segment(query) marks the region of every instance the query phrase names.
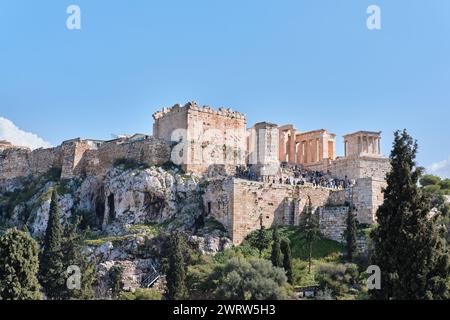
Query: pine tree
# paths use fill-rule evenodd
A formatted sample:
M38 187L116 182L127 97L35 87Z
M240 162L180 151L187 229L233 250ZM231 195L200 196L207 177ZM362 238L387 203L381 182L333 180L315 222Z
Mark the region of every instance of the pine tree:
M273 231L273 240L272 249L271 260L274 267L277 267L282 268L283 266L283 259L281 249L281 241L279 232L277 227L275 227Z
M89 261L88 257L83 252L83 246L82 237L77 232L77 228L81 222L77 218L74 223L70 224L65 220L64 237L62 246L64 267L66 270L71 266L75 266L79 268L81 277L80 288L69 289L67 285L63 298L67 300L87 300L95 298L95 293L93 289L93 285L96 279L95 268L95 261Z
M312 266L313 246L314 242L320 238L320 229L319 222L314 212L312 205L311 197L308 195L308 204L306 208L306 212L304 224L303 228L304 230L304 239L308 247L308 251L309 255L308 260L308 272L311 273Z
M346 252L348 261L352 262L357 252L357 222L356 215L354 212L354 208L351 204L347 215L346 223L347 225L344 235L346 242Z
M186 269L184 256L187 250L184 238L180 233L173 233L170 239L169 258L169 266L168 271L166 277L167 281L167 285L166 298L169 300L183 300L188 297L186 285Z
M281 241L281 248L283 255L283 265L288 281L290 284L294 284L293 270L292 259L292 254L289 239L285 238Z
M66 280L65 271L63 260L62 244L63 230L60 221L60 215L57 200L56 190L53 190L51 200L48 223L45 236L43 250L40 261L39 280L48 299L61 299L66 289Z
M428 215L430 211L429 201L419 188L418 185L423 169L416 166L417 144L405 130L396 132L390 159L392 170L387 176L387 186L384 192L384 202L377 212L378 226L372 234L374 246L374 254L372 264L379 266L382 273L381 282L381 290L371 290L372 297L376 299L397 299L401 300L430 299L449 299L449 259L448 250L436 227L434 219L430 219Z
M38 245L34 239L27 233L13 229L9 229L0 239L0 300L41 300L40 286L37 279L37 274L39 266L38 253Z

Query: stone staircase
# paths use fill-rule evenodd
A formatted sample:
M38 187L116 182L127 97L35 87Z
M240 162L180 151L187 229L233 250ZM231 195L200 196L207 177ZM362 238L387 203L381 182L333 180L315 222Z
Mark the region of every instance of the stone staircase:
M160 279L160 275L157 271L152 264L151 264L149 273L142 278L141 285L142 288L150 288Z

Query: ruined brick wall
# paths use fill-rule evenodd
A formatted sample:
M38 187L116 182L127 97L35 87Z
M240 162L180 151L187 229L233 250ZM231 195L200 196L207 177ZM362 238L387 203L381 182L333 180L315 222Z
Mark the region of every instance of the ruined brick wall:
M347 190L342 189L344 190L338 190L331 193L330 194L328 201L328 204L331 206L338 206L345 203L349 202L351 200L350 198L350 194L351 190L347 189Z
M270 228L276 225L298 225L302 222L309 195L311 198L313 207L317 208L324 206L328 203L330 195L333 191L321 188L315 188L307 186L293 186L281 184L273 184L229 178L222 180L217 180L210 183L204 196L205 208L209 208L209 214L224 224L229 232L231 238L235 244L240 244L248 234L260 228L260 219L261 215L263 219L263 224L266 228Z
M0 152L0 176L2 180L6 180L13 179L19 177L24 177L32 173L31 169L29 165L29 161L31 150L27 148L9 148Z
M153 137L161 139L168 141L172 141L173 136L172 135L175 130L182 129L187 130L188 126L187 119L188 119L187 115L188 111L187 108L184 108L179 105L176 105L171 108L166 108L161 111L154 114L153 116L154 120L153 129Z
M203 196L204 203L204 207L206 211L206 215L212 217L223 224L224 227L228 230L232 230L233 219L232 221L233 215L234 187L234 183L233 178L227 178L225 179L220 179L210 180L208 183L207 190Z
M74 178L77 174L75 173L81 171L83 167L83 158L86 152L96 148L90 141L78 139L68 141L64 142L61 147L62 151L62 179L70 179Z
M170 160L170 145L165 141L151 137L146 138L138 141L113 141L104 143L96 149L92 149L86 150L83 157L74 170L74 175L77 176L90 176L89 175L100 176L104 175L108 169L112 167L117 160L122 159L132 160L141 163L151 165L162 165Z
M177 142L172 153L172 161L183 166L186 171L202 174L211 170L229 173L238 165L245 164L247 149L246 139L247 135L245 116L229 109L222 108L215 110L207 106L199 107L194 101L182 107L177 105L154 114L154 134L156 138ZM174 135L175 129L177 133Z
M40 149L35 150L30 154L29 161L29 166L33 174L42 174L47 172L53 168L61 168L62 164L62 152L61 147L54 147L56 148Z
M99 176L104 175L109 168L113 166L115 161L119 159L126 159L151 165L161 165L170 160L170 145L165 141L146 136L146 137L139 140L130 140L125 138L120 140L102 143L90 140L85 140L77 139L66 141L62 145L55 148L31 150L27 148L17 148L19 147L8 148L0 151L0 183L13 179L46 173L53 167L62 168L61 179L69 179L91 175L95 175Z
M343 179L346 175L350 179L356 180L360 178L372 177L376 179L385 179L387 173L390 169L390 164L389 159L385 158L367 157L350 157L346 158L340 158L332 162L330 166L330 171L332 175Z
M0 151L0 180L5 181L23 177L45 173L54 167L61 167L61 148L38 149L33 151L27 148L19 147L12 147Z
M332 207L326 206L318 209L319 211L320 223L320 227L321 233L327 238L339 242L344 242L344 237L343 235L346 229L346 221L349 209L349 206L342 206Z
M371 224L375 223L375 215L376 211L383 200L382 188L386 185L385 181L368 178L359 179L353 189L335 191L327 189L307 186L294 186L250 181L232 178L211 180L204 195L204 204L208 215L220 221L229 232L230 237L236 245L240 244L248 234L260 228L260 219L262 215L264 227L270 228L276 225L299 225L303 220L308 197L311 197L313 207L319 211L321 232L327 237L336 241L342 241L341 237L345 227L345 221L349 203L352 199L357 211L357 218L360 223Z
M187 170L190 171L200 173L206 172L210 166L224 166L225 173L237 165L245 164L247 148L246 139L247 134L245 117L241 116L230 111L224 110L214 111L216 110L206 108L198 109L190 108L188 114L188 138L190 142L190 146L188 154L188 161ZM198 141L201 141L201 145L198 145Z
M370 177L358 179L353 187L349 189L337 191L330 194L329 203L330 206L338 206L343 203L348 204L352 203L355 206L358 222L364 224L372 224L376 222L376 213L380 205L382 205L384 198L383 190L387 185L385 180L376 179Z
M387 186L386 181L372 178L363 178L359 179L353 189L353 202L356 208L357 212L357 217L359 222L365 224L372 224L376 222L376 213L379 207L384 201L384 195L382 190Z

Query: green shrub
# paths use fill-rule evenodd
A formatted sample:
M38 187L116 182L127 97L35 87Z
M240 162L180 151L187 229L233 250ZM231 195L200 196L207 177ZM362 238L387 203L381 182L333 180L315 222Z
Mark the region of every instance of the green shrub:
M226 233L227 231L223 224L217 220L211 217L209 217L205 219L205 224L204 228L209 232L211 232L215 230L218 230L222 232Z
M441 187L438 185L428 185L423 188L425 192L431 194L429 195L437 194L441 193Z
M57 182L61 179L62 169L63 168L57 167L52 167L48 172L43 175L44 180L49 181Z
M442 190L447 194L449 194L450 190L450 179L446 179L439 182L439 186L441 187L441 191Z
M321 289L324 290L329 289L335 297L339 297L349 293L354 288L360 289L359 283L358 281L359 277L358 266L354 264L323 264L319 266L318 271L316 276L316 280L319 284Z
M420 182L421 186L424 187L432 185L438 185L441 181L441 180L438 176L430 175L425 175L421 177Z
M186 279L186 284L188 288L190 297L192 299L198 299L207 300L211 298L210 293L212 291L215 289L216 285L214 281L210 281L210 278L214 272L214 270L217 265L217 263L215 259L209 256L200 256L198 260L195 264L190 265L187 270Z
M162 293L154 289L138 289L134 292L121 292L118 296L117 300L141 300L154 301L158 301L162 300L163 296Z
M129 226L127 229L130 233L137 234L144 234L154 236L158 236L161 231L162 227L158 224L151 223L147 224L141 224Z
M48 172L36 177L28 177L23 184L25 186L21 189L17 189L11 192L7 192L3 194L0 203L0 212L4 213L4 218L10 219L13 214L14 208L21 204L24 204L30 200L34 196L49 182L59 182L61 175L61 168L51 168ZM28 208L25 208L25 213L29 212ZM27 217L22 217L22 220L26 220ZM45 196L41 199L39 200L44 200ZM48 196L48 192L44 195Z
M150 167L148 164L142 163L139 162L133 159L121 158L117 159L116 159L113 164L114 167L119 167L126 171L127 170L142 169L146 169Z
M75 212L75 216L80 218L80 220L79 227L81 231L85 231L89 229L96 229L100 228L102 223L95 213L91 211L81 211L83 210Z
M182 169L180 165L177 165L173 163L173 162L169 160L161 165L161 168L165 170L166 171L174 170L177 171L182 172Z
M252 258L248 259L236 257L228 260L223 264L217 266L211 280L217 283L217 288L214 293L215 299L226 300L281 300L288 299L291 294L285 273L283 269L274 267L270 261Z
M112 242L114 244L119 244L124 241L128 240L131 237L129 236L109 236L111 237L106 237L95 239L90 239L85 241L85 245L92 246L100 246L108 242Z

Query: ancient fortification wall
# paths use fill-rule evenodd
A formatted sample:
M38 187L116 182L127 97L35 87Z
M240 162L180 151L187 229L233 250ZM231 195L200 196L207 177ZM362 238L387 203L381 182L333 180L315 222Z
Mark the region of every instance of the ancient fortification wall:
M207 106L199 107L194 101L183 106L177 105L154 114L153 137L140 134L108 141L72 139L55 148L34 150L17 147L5 141L0 141L0 190L10 181L31 175L42 174L54 167L62 168L62 180L88 176L102 176L119 158L154 165L160 165L170 160L183 166L184 171L210 175L209 184L203 197L207 214L221 222L227 229L234 243L239 245L250 232L259 229L261 216L263 225L268 228L274 225L300 225L309 196L320 217L320 224L323 234L332 239L341 241L350 202L356 207L359 223L374 224L376 211L383 201L383 189L386 185L386 175L390 168L389 160L380 155L380 132L361 131L345 136L345 157L335 159L335 135L323 129L300 134L292 125L281 126L265 122L256 124L253 128L248 130L245 115L227 108L213 109ZM252 164L251 170L263 181L278 181L280 162L286 162L306 169L327 172L337 178L354 180L354 187L338 191L308 186L294 186L283 184L250 181L233 178L236 166ZM213 173L227 174L229 178L218 178Z
M346 221L349 209L349 206L339 206L335 207L329 206L318 208L319 212L320 228L322 235L329 239L340 242L344 242L343 234L347 226Z
M372 224L376 222L376 212L380 205L383 203L384 199L383 189L387 186L386 180L375 179L370 177L368 178L363 178L358 180L352 191L353 204L355 205L357 212L357 218L360 223L368 224Z
M207 106L199 107L194 101L182 107L178 104L171 108L166 108L154 114L154 137L179 143L174 147L173 158L174 162L178 161L186 171L202 174L218 167L229 173L238 165L246 164L247 138L246 118L243 114L225 108L213 109Z
M204 196L205 206L208 210L208 214L222 223L228 230L232 239L235 244L240 244L248 234L260 228L260 218L262 217L263 224L266 228L270 228L276 225L292 226L301 224L309 196L311 198L313 207L317 208L325 206L328 204L330 196L334 191L322 188L316 188L308 186L295 186L280 184L263 183L231 178L221 180L217 180L210 183Z
M119 139L108 142L76 139L67 141L60 146L55 148L31 150L27 148L13 147L0 150L0 182L2 182L32 175L42 174L47 172L52 168L61 168L62 172L61 179L68 179L90 175L103 175L109 167L113 165L116 160L121 159L133 160L142 163L160 165L170 160L170 146L165 141L152 138L148 136L139 136L139 139L127 138Z
M317 188L310 186L296 186L249 181L232 178L211 180L204 195L204 206L207 210L207 214L222 223L228 231L231 238L235 244L240 244L248 234L260 228L260 216L265 227L270 228L276 225L288 226L301 224L309 196L311 197L313 208L317 209L320 217L320 227L323 234L327 237L336 241L343 241L342 235L346 227L346 220L350 202L355 206L358 222L365 224L372 224L376 221L375 217L376 211L383 201L382 189L386 186L386 181L369 178L359 179L353 188L337 191L324 188Z
M348 157L344 158L339 158L332 162L331 163L329 169L332 175L343 178L346 176L350 179L356 180L362 178L371 177L377 179L385 179L387 173L390 169L390 164L389 159L385 158L377 157Z
M76 176L94 175L99 176L104 175L108 169L113 166L115 161L119 159L125 159L152 165L160 165L170 161L170 146L164 141L156 139L148 136L138 141L129 141L126 139L116 141L106 142L97 149L86 150L81 160L77 166L75 166L73 171Z
M0 151L0 180L9 180L17 178L25 177L32 175L45 173L53 167L61 167L61 148L40 149L33 151L27 148L17 147L12 147Z

